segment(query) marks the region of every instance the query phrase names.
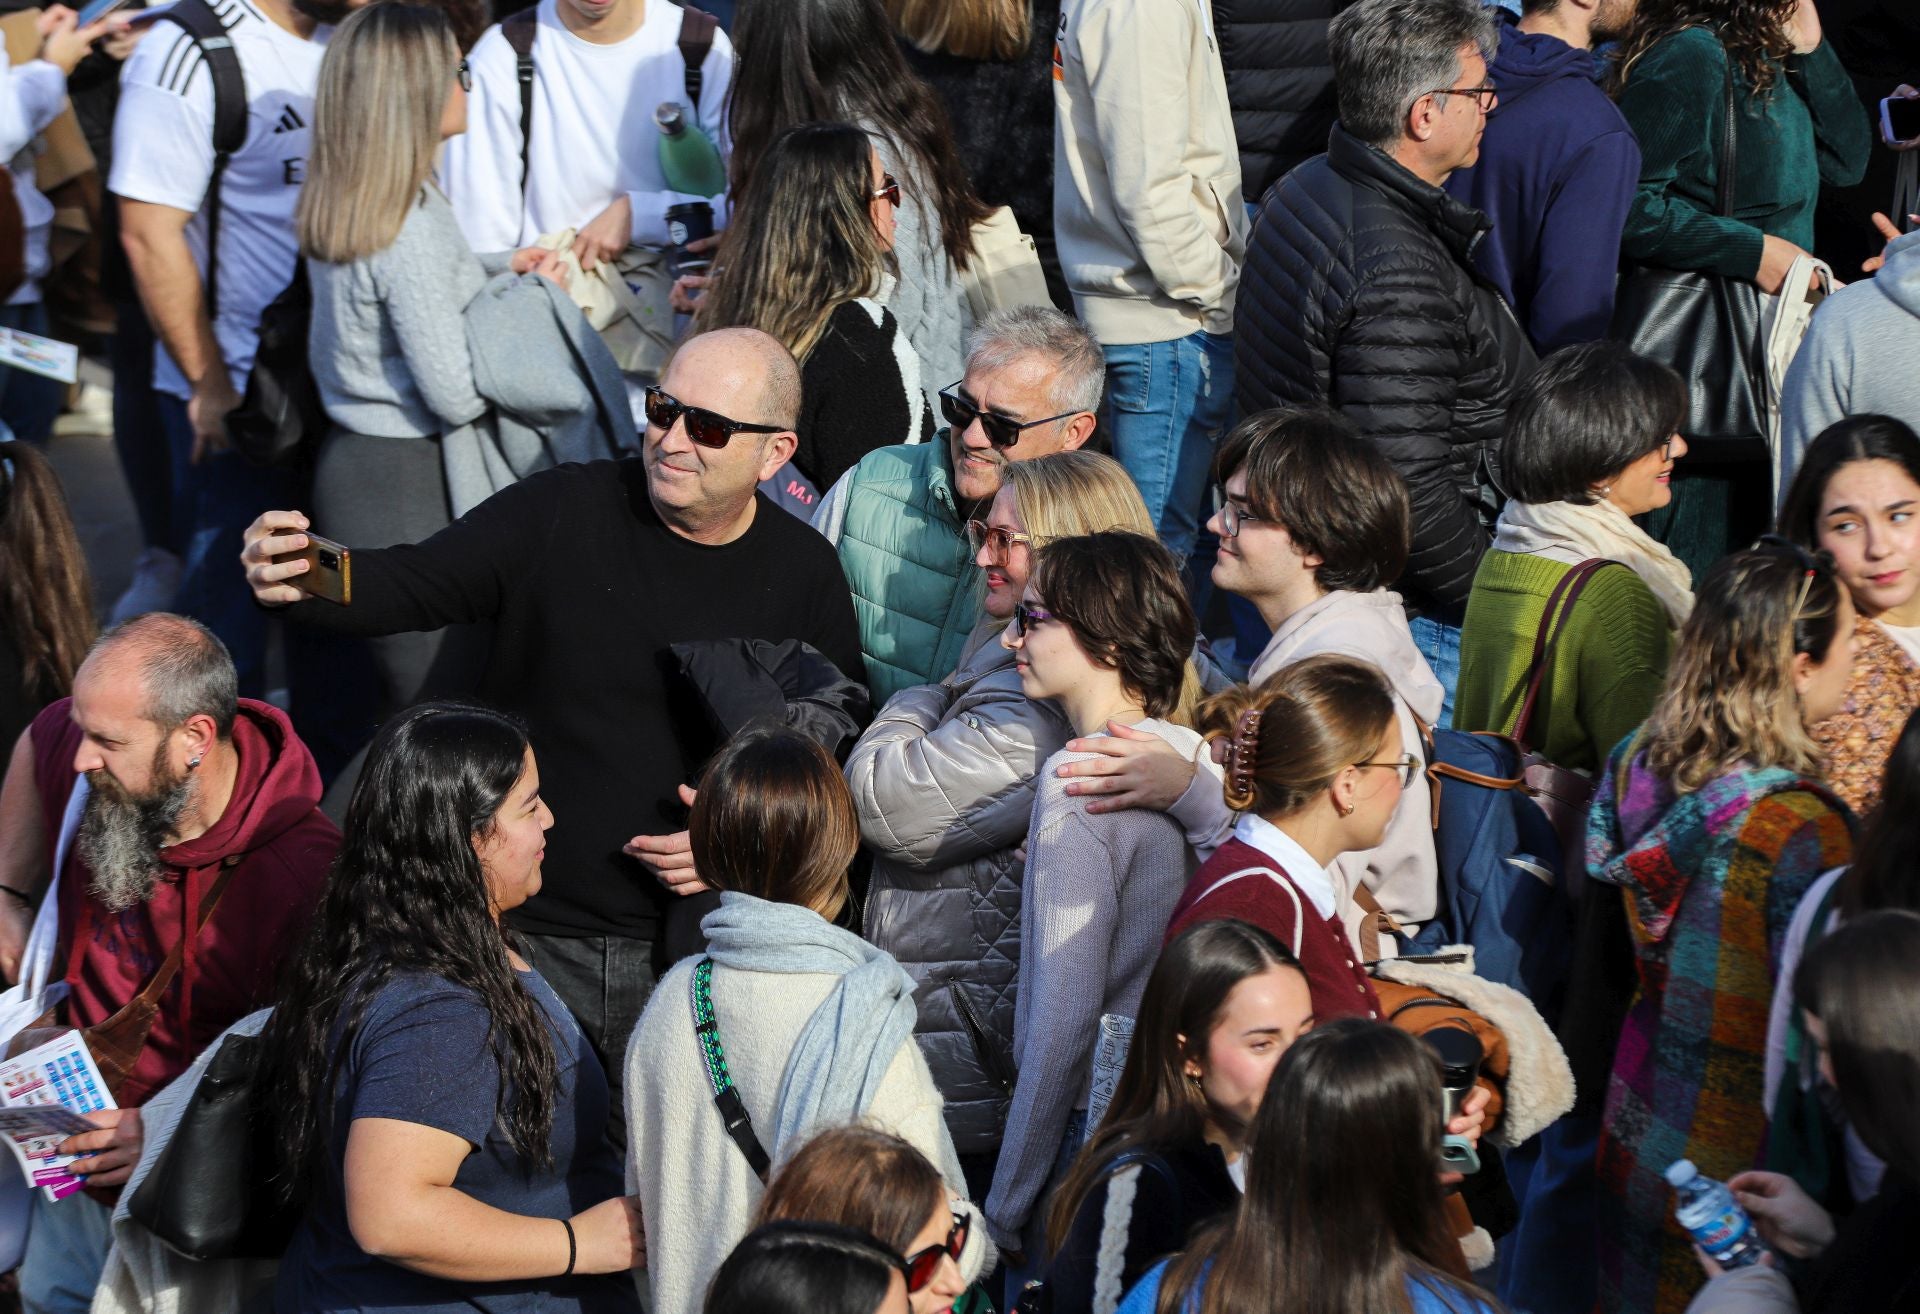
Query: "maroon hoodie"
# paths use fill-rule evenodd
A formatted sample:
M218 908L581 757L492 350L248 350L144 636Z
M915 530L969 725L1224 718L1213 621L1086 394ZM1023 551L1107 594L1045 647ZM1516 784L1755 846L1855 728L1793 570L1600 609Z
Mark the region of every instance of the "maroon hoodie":
M315 907L340 840L336 827L317 810L323 788L313 759L283 713L266 703L241 698L231 738L239 760L233 794L222 816L204 835L159 852L165 867L148 901L115 915L91 891L91 873L71 848L62 875L59 904L61 954L70 991L66 1013L73 1026L88 1027L107 1019L140 991L187 928L224 863L233 860L235 869L216 911L185 954L182 969L160 1000L148 1044L118 1097L122 1107L136 1107L186 1069L208 1044L236 1020L274 1000L279 969L291 956ZM51 850L76 780L73 763L82 736L70 716L70 698L46 707L31 726L37 782Z

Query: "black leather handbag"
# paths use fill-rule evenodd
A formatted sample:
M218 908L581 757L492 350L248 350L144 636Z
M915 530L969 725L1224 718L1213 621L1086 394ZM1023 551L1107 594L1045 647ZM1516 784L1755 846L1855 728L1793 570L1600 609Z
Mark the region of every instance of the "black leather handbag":
M1688 405L1680 430L1688 442L1690 463L1714 463L1768 459L1767 389L1764 351L1763 294L1753 282L1710 272L1636 267L1621 277L1609 336L1628 344L1636 353L1674 368L1686 386ZM1737 111L1732 61L1729 55L1725 93L1725 120L1718 168L1717 215L1732 217L1737 151Z
M299 469L310 467L329 424L309 363L309 332L313 302L304 258L299 260L288 286L262 310L255 360L247 378L241 404L226 416L227 434L236 451L255 465Z
M286 1249L300 1210L280 1203L269 1180L275 1160L264 1144L262 1123L256 1116L256 1070L262 1041L256 1036L234 1034L224 1038L183 1110L172 1136L128 1202L129 1214L175 1252L195 1260L279 1257Z

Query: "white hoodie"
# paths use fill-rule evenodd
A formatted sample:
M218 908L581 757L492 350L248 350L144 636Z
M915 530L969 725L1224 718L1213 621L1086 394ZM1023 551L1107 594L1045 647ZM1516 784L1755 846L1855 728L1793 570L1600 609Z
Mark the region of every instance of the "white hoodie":
M1369 593L1331 592L1286 619L1253 665L1250 678L1254 685L1306 657L1335 652L1379 667L1394 691L1403 749L1424 761L1427 753L1414 716L1432 724L1441 711L1445 691L1412 640L1401 596L1383 589ZM1379 847L1340 855L1329 869L1341 891L1342 915L1356 941L1360 912L1350 896L1357 883L1364 883L1384 910L1410 935L1435 914L1438 878L1432 826L1430 792L1424 776L1417 775L1402 796ZM1202 773L1170 810L1204 858L1229 837L1235 820L1217 780ZM1390 952L1391 940L1383 939L1382 950Z

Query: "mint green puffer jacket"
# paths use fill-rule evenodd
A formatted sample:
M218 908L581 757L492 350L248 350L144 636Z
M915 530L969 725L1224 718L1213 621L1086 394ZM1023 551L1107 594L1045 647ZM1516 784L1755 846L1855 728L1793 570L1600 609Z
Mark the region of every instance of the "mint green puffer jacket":
M940 681L957 667L968 636L980 614L984 577L973 563L951 477L948 434L944 429L929 442L882 447L867 454L824 498L813 523L835 543L854 600L873 703L877 707L903 688Z

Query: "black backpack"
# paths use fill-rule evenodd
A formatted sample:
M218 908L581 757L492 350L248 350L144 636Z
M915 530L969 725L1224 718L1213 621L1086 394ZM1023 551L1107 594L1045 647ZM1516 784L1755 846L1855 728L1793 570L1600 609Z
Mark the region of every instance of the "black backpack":
M293 280L262 312L258 349L240 404L226 419L227 434L235 449L255 464L297 467L308 463L328 424L307 356L311 298L303 259L297 259ZM222 22L207 0L178 0L162 17L184 29L199 47L212 80L214 164L207 191L208 239L206 298L210 318L217 317L222 180L231 156L245 145L248 104L243 70Z

